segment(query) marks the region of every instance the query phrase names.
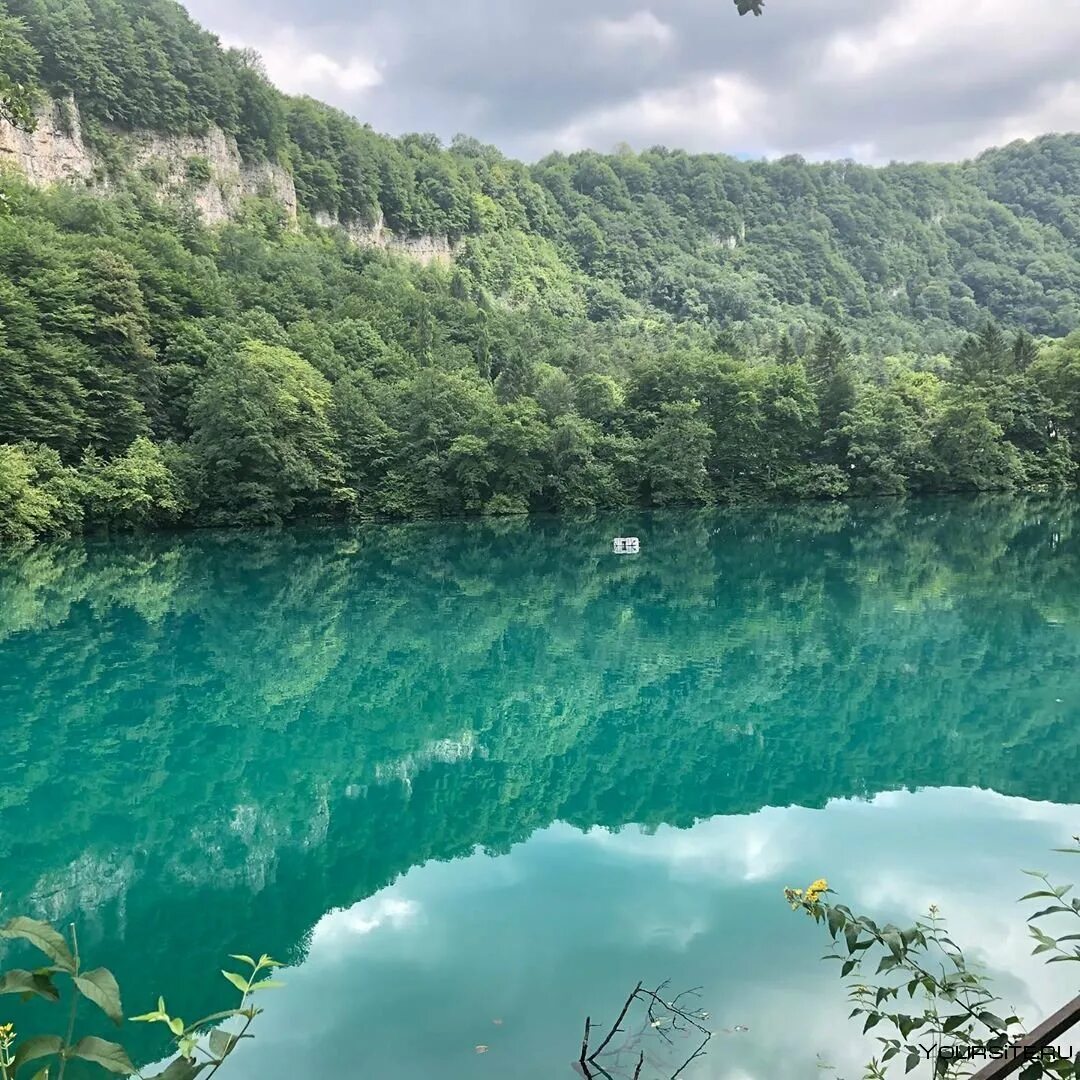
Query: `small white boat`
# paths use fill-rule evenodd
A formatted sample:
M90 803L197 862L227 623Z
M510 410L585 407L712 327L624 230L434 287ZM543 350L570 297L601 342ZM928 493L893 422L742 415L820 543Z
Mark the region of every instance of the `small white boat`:
M613 552L616 554L640 553L640 542L638 537L616 537L613 541Z

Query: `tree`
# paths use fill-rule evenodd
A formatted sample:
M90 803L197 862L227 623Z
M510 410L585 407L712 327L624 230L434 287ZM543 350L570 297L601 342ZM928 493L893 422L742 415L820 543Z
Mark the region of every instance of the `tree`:
M1016 344L1011 355L1009 347L999 327L990 320L978 335L970 335L966 338L956 356L956 373L959 380L966 382L986 381L1002 375L1008 370L1012 357L1016 355Z
M700 418L700 404L697 400L688 402L666 402L661 407L658 422L644 449L645 474L651 502L657 505L688 503L708 503L712 498L705 462L709 453L712 433L707 423Z
M47 534L65 530L65 526L77 522L81 514L78 504L72 497L70 476L60 485L47 483L49 471L56 478L64 473L57 452L41 447L0 444L0 539L10 543L25 543Z
M287 348L249 341L228 362L216 363L196 393L191 408L192 447L202 471L204 500L202 514L207 520L256 524L275 523L296 514L302 508L311 513L325 513L345 498L341 463L336 434L330 424L331 387L309 363Z
M833 324L829 324L820 335L807 362L807 371L812 383L818 390L819 394L825 389L840 371L850 363L851 354L838 328Z
M39 73L39 57L27 39L25 24L20 20L0 11L0 119L19 129L33 131L36 127L35 107L38 100L37 80Z

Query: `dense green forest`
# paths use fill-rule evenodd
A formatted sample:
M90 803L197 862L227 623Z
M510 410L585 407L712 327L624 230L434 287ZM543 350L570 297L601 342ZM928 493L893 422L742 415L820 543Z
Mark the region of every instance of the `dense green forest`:
M223 49L169 0L1 0L0 91L8 120L33 123L33 98L74 96L86 136L110 174L107 194L71 187L35 191L14 175L0 176L0 535L6 543L85 529L153 528L177 524L263 524L298 518L418 517L865 494L1064 486L1075 482L1080 416L1080 137L1044 137L953 166L770 163L669 151L555 154L529 167L463 136L444 149L432 135L389 138L316 101L279 94L251 54ZM185 197L163 200L151 174L125 165L123 131L201 132L214 124L234 138L245 160L279 163L294 177L301 209L298 227L269 199L252 199L230 224L206 229ZM453 265L422 268L314 225L316 212L346 224L383 222L399 236L444 235L455 247ZM190 161L191 185L205 182L201 161Z

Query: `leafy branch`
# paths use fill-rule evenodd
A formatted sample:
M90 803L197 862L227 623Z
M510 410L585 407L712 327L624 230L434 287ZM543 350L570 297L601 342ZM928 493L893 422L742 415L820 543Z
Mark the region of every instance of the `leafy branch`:
M897 1033L876 1037L882 1051L866 1065L863 1080L883 1080L891 1061L903 1057L906 1074L926 1063L935 1078L966 1076L975 1058L1016 1052L1024 1027L1018 1015L1001 1016L991 1008L1000 1000L992 992L987 976L967 959L962 949L949 937L944 918L935 906L910 926L881 925L825 898L833 893L823 878L804 889L785 888L785 897L793 910L801 910L828 929L833 948L822 959L841 962L841 976L849 980L850 1017L864 1017L863 1034L883 1024ZM1030 931L1036 943L1033 954L1053 952L1050 962L1080 960L1080 933L1052 936L1034 922L1063 914L1080 918L1080 898L1067 899L1072 885L1056 886L1041 871L1024 871L1042 882L1043 888L1026 894L1020 900L1049 899L1054 902L1029 917ZM1080 1054L1071 1062L1046 1049L1027 1063L1020 1075L1023 1080L1045 1077L1080 1078ZM1057 850L1080 854L1080 838L1074 838L1077 847ZM872 976L868 969L876 961Z
M105 967L83 970L75 926L70 926L68 939L50 924L20 915L0 926L0 939L22 940L44 955L48 963L35 968L0 971L0 995L17 995L24 1002L36 997L55 1004L67 997L68 1012L64 1035L36 1035L19 1040L14 1022L0 1024L0 1080L15 1080L24 1064L43 1062L31 1080L49 1080L51 1066L56 1063L56 1080L63 1080L71 1059L85 1060L117 1076L139 1075L141 1080L192 1080L208 1069L207 1078L213 1076L243 1038L251 1038L249 1027L262 1010L253 1004L253 994L284 985L270 975L281 963L264 954L257 960L243 954L231 957L251 969L246 976L228 970L221 973L241 993L238 1007L215 1013L189 1024L167 1012L164 999L159 997L157 1010L130 1019L140 1022L163 1022L171 1033L178 1056L156 1077L142 1078L122 1044L90 1035L75 1038L80 1001L89 1000L118 1027L125 1021L119 986L113 974ZM235 1035L213 1025L236 1018L243 1019L241 1030Z

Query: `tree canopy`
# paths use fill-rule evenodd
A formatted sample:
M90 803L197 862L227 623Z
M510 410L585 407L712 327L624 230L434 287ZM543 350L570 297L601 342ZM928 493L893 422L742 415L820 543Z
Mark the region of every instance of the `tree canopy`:
M274 522L304 517L416 517L867 494L1062 486L1075 482L1080 419L1075 372L1080 345L1080 219L1069 185L1080 169L1080 137L1052 136L995 150L960 166L745 161L666 149L552 155L529 167L463 135L444 147L430 134L389 138L316 101L279 94L253 54L224 49L170 0L1 0L0 69L11 83L74 110L108 177L107 188L34 190L11 174L0 177L0 529L7 541L85 529ZM227 225L205 228L190 197L215 179L205 160L190 159L183 190L166 195L150 167L132 168L124 147L132 129L177 136L216 127L233 139L245 163L274 161L294 178L301 211L295 228L271 196L249 199ZM453 262L425 267L355 245L325 222L440 239Z

